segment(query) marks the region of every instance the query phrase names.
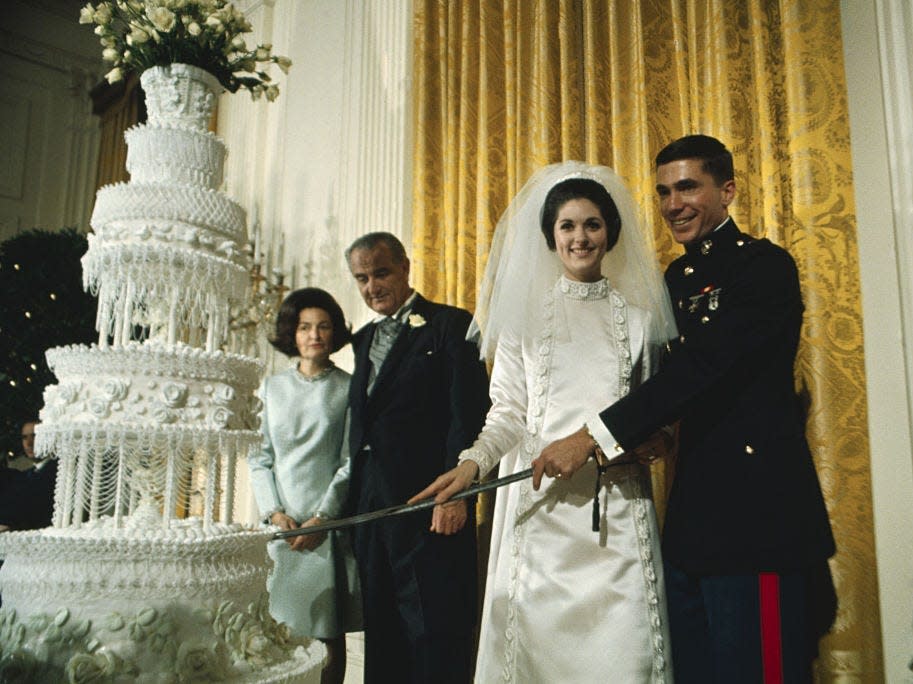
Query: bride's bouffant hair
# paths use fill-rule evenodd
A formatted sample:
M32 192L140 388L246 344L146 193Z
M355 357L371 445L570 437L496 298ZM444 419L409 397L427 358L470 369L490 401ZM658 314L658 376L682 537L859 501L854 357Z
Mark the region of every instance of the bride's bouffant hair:
M332 338L331 353L334 353L350 342L352 337L351 330L346 324L342 309L331 294L319 288L303 288L291 292L282 303L276 318L276 325L274 334L268 338L273 347L290 358L299 355L295 340L301 310L308 308L320 308L329 315L332 325Z
M597 181L586 178L570 178L555 184L549 191L543 204L541 216L541 229L549 249L555 252L556 246L554 234L554 227L558 212L563 205L573 199L588 199L599 208L607 229L607 251L611 250L617 242L621 227L621 219L616 205L608 191Z

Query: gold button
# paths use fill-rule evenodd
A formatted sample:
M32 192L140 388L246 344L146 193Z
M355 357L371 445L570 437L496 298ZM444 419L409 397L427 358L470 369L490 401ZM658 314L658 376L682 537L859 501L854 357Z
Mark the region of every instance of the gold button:
M711 251L712 245L712 240L705 240L701 245L700 250L701 254L706 256Z
M688 276L694 273L694 268L691 266L686 266L684 269L684 275Z
M701 317L701 323L705 323L703 324L709 323L710 319L707 315Z
M740 240L737 240L736 245L740 247L744 245L745 244L744 240Z
M755 451L753 447L749 444L745 445L745 450L746 454L750 454L748 455L754 454Z
M679 309L682 309L683 307L683 300L679 299L681 300L678 300L678 305Z
M685 342L685 335L681 334L679 339L682 344Z

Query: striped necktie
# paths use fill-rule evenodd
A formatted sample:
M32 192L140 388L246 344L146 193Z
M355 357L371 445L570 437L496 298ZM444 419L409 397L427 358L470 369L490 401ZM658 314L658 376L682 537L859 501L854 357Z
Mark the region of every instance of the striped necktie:
M403 324L391 317L386 317L379 322L376 326L375 331L368 354L372 363L372 367L369 379L368 391L370 391L377 376Z

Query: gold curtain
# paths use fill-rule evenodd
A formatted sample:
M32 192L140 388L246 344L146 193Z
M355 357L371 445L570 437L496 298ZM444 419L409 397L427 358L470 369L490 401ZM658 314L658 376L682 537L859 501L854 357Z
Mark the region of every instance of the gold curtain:
M127 149L124 133L128 128L145 119L145 111L144 100L138 77L131 73L125 80L112 84L102 81L90 92L93 102L93 113L99 116L101 132L98 162L96 174L96 190L106 185L129 180L129 175L125 168Z
M652 157L664 144L686 133L701 132L721 138L734 152L738 195L732 212L742 228L788 247L799 265L807 309L796 386L809 403L808 431L838 543L838 553L831 562L841 604L836 628L823 642L817 669L820 682L846 677L862 682L883 681L873 532L859 282L846 93L840 35L835 26L840 0L747 0L735 3L717 0L416 0L414 27L415 146L414 150L413 277L425 295L472 309L497 219L531 173L543 164L573 158L610 165L626 180L640 204L664 266L680 253L660 220L653 191ZM662 471L656 472L659 508L665 485Z

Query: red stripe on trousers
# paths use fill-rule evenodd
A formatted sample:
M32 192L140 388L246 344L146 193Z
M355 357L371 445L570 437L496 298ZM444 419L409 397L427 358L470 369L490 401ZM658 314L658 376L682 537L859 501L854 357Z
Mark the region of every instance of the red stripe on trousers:
M779 598L779 576L775 573L760 573L759 580L762 663L764 676L763 680L764 684L783 684L782 640Z

